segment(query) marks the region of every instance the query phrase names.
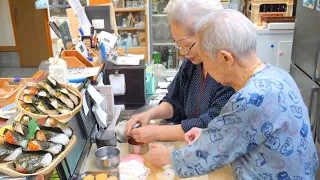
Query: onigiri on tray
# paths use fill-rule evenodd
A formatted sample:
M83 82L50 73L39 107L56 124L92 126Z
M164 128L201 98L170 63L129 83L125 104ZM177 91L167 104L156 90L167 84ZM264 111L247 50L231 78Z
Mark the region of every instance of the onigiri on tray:
M70 85L60 84L55 80L49 76L48 76L46 80L38 83L30 83L19 91L16 97L17 106L23 113L27 114L32 117L39 115L41 119L42 118L50 116L60 121L65 123L70 119L78 112L79 112L82 106L82 97L80 91Z
M44 119L32 118L26 114L22 114L17 116L11 127L4 129L0 137L2 141L0 145L0 172L13 177L24 176L28 176L40 174L47 174L57 166L66 156L69 153L76 142L76 138L73 134L72 128L51 117L48 117Z

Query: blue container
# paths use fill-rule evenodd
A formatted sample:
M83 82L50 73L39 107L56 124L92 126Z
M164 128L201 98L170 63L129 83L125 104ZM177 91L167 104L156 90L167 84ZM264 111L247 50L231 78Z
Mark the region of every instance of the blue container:
M146 94L149 95L153 95L155 91L155 79L153 71L152 65L148 65L148 67L147 65L145 69L146 73Z

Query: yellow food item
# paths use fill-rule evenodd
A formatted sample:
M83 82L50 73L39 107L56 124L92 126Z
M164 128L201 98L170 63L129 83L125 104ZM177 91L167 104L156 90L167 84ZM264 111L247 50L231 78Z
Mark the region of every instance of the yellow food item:
M95 179L93 175L88 175L84 177L83 180L94 180Z
M111 176L113 177L110 177L106 180L117 180L119 179L115 176Z
M96 180L108 180L107 174L103 173L96 175Z
M0 135L2 136L4 132L5 128L6 129L12 130L12 125L8 125L3 127L0 129ZM2 144L6 141L4 139L0 137L0 143Z

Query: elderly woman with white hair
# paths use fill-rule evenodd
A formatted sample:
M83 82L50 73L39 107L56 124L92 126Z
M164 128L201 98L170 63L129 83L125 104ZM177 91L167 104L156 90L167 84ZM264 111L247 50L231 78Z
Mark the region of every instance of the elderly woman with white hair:
M197 51L204 62L204 67L212 77L224 85L230 85L237 91L223 108L220 115L211 121L207 129L193 128L186 134L185 139L189 145L170 153L162 144L150 144L150 157L153 164L160 166L171 164L176 173L181 177L199 176L216 170L228 164L232 165L233 171L237 179L266 179L291 180L314 179L318 164L318 156L312 136L308 111L296 83L290 75L283 70L268 64L264 64L256 55L256 35L252 24L242 13L232 10L220 10L212 13L198 22L194 27L198 29L195 39Z
M184 24L194 15L193 19L200 19L205 16L218 9L223 9L220 0L170 0L164 12L168 15L168 18L171 25L171 31L175 42L174 44L186 58L180 68L172 83L169 85L167 94L159 105L143 113L135 115L127 122L127 134L133 136L137 142L147 143L158 140L162 141L167 140L184 140L184 134L194 127L206 128L212 119L220 114L221 109L235 92L231 87L222 85L209 75L203 67L202 59L198 55L194 48L195 42L191 38L195 33L193 28L189 28ZM153 119L167 119L176 123L176 125L148 125L149 121ZM185 13L189 7L197 8L200 13L196 15ZM141 122L143 127L132 130L133 125L137 122Z

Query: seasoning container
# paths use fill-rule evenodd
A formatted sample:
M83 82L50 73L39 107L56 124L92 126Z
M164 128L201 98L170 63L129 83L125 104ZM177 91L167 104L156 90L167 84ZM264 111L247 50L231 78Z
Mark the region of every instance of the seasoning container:
M126 2L126 8L131 8L132 6L132 1L130 0L126 0L125 4Z
M112 146L116 147L117 143L116 132L112 130L108 130L102 129L104 130L99 130L95 135L96 145L97 143L97 149L105 146Z

